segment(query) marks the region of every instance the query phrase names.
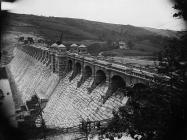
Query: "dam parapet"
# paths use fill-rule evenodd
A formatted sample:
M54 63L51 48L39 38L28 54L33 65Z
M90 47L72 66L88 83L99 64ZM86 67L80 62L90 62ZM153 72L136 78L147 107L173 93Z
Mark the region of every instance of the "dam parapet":
M105 73L106 77L106 82L108 82L110 86L111 84L111 78L115 75L117 75L123 78L126 82L127 86L133 86L138 83L141 83L146 85L150 85L153 83L163 83L168 81L170 77L168 77L154 73L153 73L135 68L131 68L125 65L120 64L112 62L92 56L87 53L87 47L84 45L76 46L76 44L72 44L69 51L67 51L67 47L62 44L58 45L55 43L49 47L45 47L33 45L23 45L17 48L20 49L26 53L33 58L39 61L46 66L49 66L53 73L57 74L59 77L63 77L69 70L73 70L73 74L72 77L73 79L77 72L82 72L80 73L84 76L82 77L87 76L88 72L94 77L94 80L97 80L96 76L97 70L101 70ZM87 71L89 67L92 71ZM87 66L87 70L86 69Z

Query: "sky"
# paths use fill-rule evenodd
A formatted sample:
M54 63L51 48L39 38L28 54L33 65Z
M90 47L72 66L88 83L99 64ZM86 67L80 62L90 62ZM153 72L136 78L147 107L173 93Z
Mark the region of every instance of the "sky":
M1 9L8 9L12 12L16 13L29 14L48 16L60 17L64 17L84 19L103 22L119 24L139 26L140 27L149 27L161 29L180 30L185 30L184 21L181 19L173 18L173 15L176 11L172 8L173 4L168 0L19 0L12 4L7 3L3 2Z

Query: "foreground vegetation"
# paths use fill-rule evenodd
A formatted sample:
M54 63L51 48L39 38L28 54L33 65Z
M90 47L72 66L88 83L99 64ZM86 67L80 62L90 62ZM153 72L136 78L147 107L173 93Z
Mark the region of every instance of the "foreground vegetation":
M142 140L186 140L186 124L187 98L187 73L187 54L186 56L187 49L185 45L187 42L187 33L178 40L174 39L159 53L158 58L160 62L158 66L158 72L166 75L170 77L169 83L163 86L159 85L155 85L151 87L135 87L129 90L129 94L130 98L125 107L119 107L119 111L114 112L114 117L112 121L107 128L103 133L109 132L114 133L125 132L129 134L133 137L136 135L140 135ZM184 8L187 3L187 1L185 0L180 1L176 0L175 9L179 10L179 12L173 15L177 17L182 17L186 21L187 19L187 13Z

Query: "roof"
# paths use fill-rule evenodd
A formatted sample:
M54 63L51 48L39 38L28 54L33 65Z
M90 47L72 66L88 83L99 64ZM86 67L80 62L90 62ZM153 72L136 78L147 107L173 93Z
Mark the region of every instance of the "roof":
M53 47L57 47L59 46L55 43L54 43L50 46Z
M86 48L88 47L83 44L82 44L78 47L81 48Z
M57 47L62 48L66 48L66 46L62 44L61 44Z
M79 45L75 44L72 44L71 47L77 47Z
M48 50L48 48L44 47L40 48L43 50Z

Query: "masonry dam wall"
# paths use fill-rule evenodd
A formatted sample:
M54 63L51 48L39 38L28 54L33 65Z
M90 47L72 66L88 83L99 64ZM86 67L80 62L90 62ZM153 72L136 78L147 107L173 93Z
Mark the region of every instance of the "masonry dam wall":
M100 96L105 94L108 87L104 84L98 85L89 95L87 92L87 88L90 87L93 82L93 78L91 77L86 80L78 89L77 84L80 80L82 75L78 74L75 78L70 81L69 80L70 77L74 71L70 71L64 78L60 79L58 75L52 72L49 66L45 66L39 61L33 58L24 52L17 49L15 57L9 65L9 68L15 80L18 89L22 99L24 103L25 101L30 99L32 95L37 94L41 98L47 98L48 102L44 110L44 114L43 115L47 126L69 127L77 125L81 123L82 119L87 120L88 117L92 121L107 119L112 117L112 110L122 105L126 102L127 98L125 97L116 97L114 96L110 98L103 104Z
M22 46L24 45L16 47L14 51L15 57L8 66L9 71L14 79L20 95L23 102L30 100L31 96L36 95L42 99L49 99L43 111L43 116L47 127L61 127L65 128L75 126L79 124L84 120L96 121L113 118L112 110L117 110L120 106L126 105L128 98L125 94L125 87L141 83L149 85L151 83L157 80L149 74L141 74L138 72L129 72L127 68L119 68L117 65L108 63L100 60L97 61L86 55L79 55L71 53L67 53L63 47L59 48L45 48L34 46Z

